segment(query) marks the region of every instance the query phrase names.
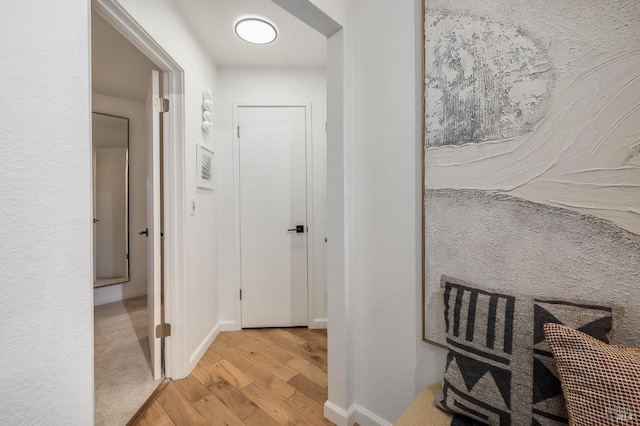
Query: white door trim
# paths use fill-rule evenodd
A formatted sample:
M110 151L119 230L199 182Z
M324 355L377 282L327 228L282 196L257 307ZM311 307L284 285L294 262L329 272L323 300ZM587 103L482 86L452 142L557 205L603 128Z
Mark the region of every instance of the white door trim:
M307 190L306 188L307 214L306 224L308 229L307 240L307 322L309 328L313 325L315 316L314 307L314 286L313 243L315 236L315 231L313 225L313 148L312 125L312 102L233 102L232 132L233 138L234 186L234 246L235 308L235 317L236 329L242 329L242 305L239 297L242 282L241 271L240 224L240 156L238 132L237 133L238 124L239 108L244 107L305 107L305 132Z
M185 156L184 131L184 71L147 32L140 26L116 0L92 0L92 6L96 12L116 29L162 70L163 94L170 102L170 111L166 113L163 137L164 160L163 164L164 180L164 298L165 321L172 324L172 336L165 339L165 376L176 379L186 377L189 370L189 358L186 353L185 286L184 268L185 260L185 213L183 207L185 203L185 179L184 160Z

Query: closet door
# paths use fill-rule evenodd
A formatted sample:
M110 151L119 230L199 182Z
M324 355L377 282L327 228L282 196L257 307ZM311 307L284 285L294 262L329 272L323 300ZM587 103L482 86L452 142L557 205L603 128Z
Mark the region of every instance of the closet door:
M280 327L303 326L308 325L307 310L307 229L306 112L304 107L240 107L238 113L240 157L240 207L242 310L242 327Z

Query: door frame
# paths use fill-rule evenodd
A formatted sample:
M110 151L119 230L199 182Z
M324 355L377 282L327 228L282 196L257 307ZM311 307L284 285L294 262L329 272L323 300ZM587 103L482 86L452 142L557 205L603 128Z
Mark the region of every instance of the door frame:
M185 307L185 225L186 217L183 207L185 203L185 170L184 71L179 65L128 13L116 0L92 0L91 5L94 10L161 69L163 97L170 99L170 111L165 114L162 132L163 142L164 158L161 166L164 174L164 225L163 285L165 321L172 325L172 336L165 338L164 357L164 376L175 379L185 377L190 369L186 352Z
M240 211L240 149L237 129L239 124L239 109L243 107L305 107L305 140L306 162L306 215L307 237L307 327L312 327L314 323L314 261L313 243L315 236L315 231L313 226L313 160L312 103L308 102L233 102L233 117L232 122L234 178L233 187L234 201L234 271L236 310L235 321L237 330L242 329L242 304L239 296L242 284L241 263L241 245L240 234L241 230Z

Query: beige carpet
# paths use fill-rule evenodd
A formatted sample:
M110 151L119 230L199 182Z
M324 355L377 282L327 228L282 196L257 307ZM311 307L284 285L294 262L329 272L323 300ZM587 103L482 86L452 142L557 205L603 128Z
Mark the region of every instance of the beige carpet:
M95 426L124 426L161 382L153 380L150 364L150 358L147 337L147 320L146 295L122 301L95 307L94 337L95 341Z

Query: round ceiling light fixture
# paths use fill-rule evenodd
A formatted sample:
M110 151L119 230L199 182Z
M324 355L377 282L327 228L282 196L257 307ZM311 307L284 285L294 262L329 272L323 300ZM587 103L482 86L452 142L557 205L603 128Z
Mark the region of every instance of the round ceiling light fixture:
M238 21L235 26L235 32L240 38L250 43L262 45L273 42L277 37L277 31L274 25L263 19L257 18L246 18Z

